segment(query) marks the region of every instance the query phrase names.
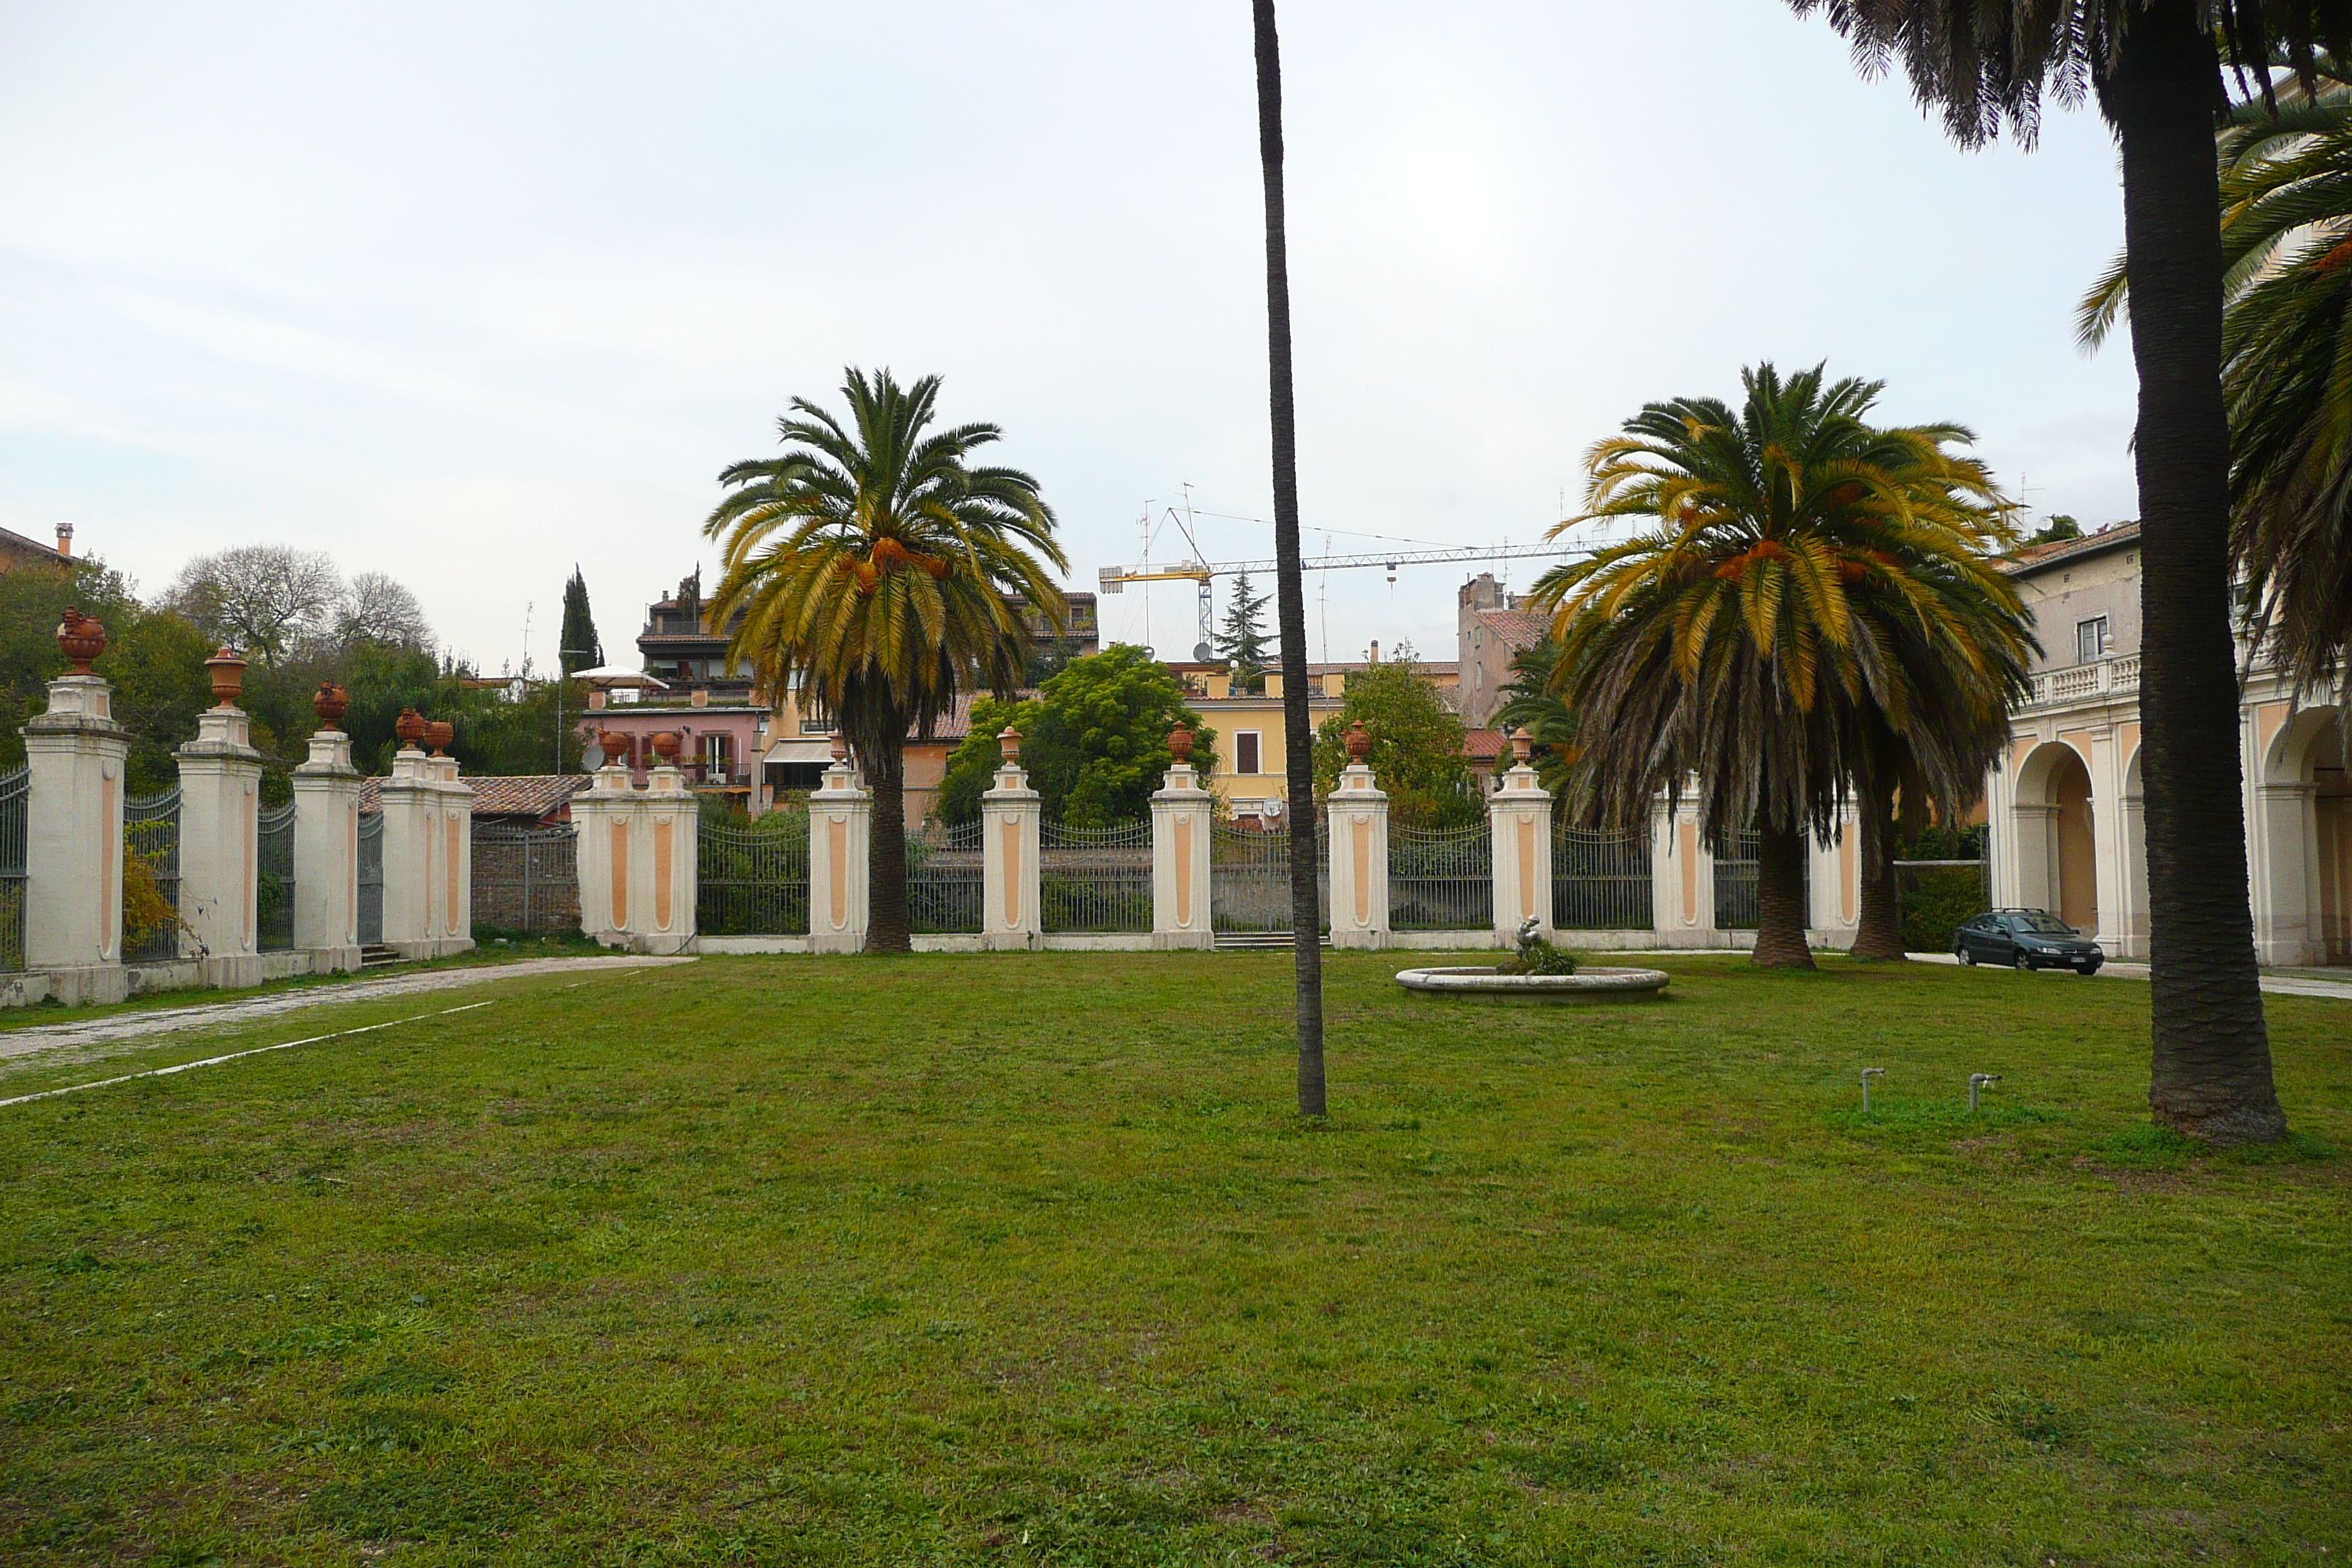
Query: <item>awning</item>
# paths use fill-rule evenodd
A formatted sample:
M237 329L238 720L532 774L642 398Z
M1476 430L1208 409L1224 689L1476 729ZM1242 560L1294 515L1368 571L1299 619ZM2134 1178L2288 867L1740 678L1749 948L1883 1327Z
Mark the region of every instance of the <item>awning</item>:
M772 763L817 763L829 765L833 760L829 738L777 741L763 755L762 762Z

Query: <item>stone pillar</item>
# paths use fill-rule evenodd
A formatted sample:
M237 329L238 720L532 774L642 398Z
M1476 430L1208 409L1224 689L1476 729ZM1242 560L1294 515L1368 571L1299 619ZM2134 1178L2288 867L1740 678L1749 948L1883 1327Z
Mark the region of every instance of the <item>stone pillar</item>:
M645 910L639 931L630 945L634 951L666 955L689 951L697 930L698 802L676 763L675 739L649 771L647 787L634 795L640 830L635 836L632 872L633 900Z
M128 975L121 962L125 778L129 732L111 717L111 686L89 668L106 643L103 625L69 608L57 636L73 671L49 683L47 711L27 721L23 729L28 764L25 959L27 970L47 973L49 997L69 1004L117 1002L128 996Z
M434 726L434 780L443 794L443 805L440 827L443 838L439 868L441 879L436 893L440 901L443 951L449 953L474 948L471 914L473 797L471 788L461 780L458 762L445 752L453 737L450 723L437 721Z
M1211 842L1214 798L1201 784L1188 759L1194 736L1181 725L1168 739L1174 761L1151 803L1153 832L1153 945L1157 949L1213 947Z
M179 854L180 912L205 984L238 987L258 984L262 977L257 930L257 819L262 756L250 744L250 719L235 705L246 661L225 647L206 662L217 704L199 715L197 737L177 748L181 796Z
M1388 868L1388 796L1379 789L1365 759L1370 742L1360 720L1350 724L1343 738L1349 759L1325 805L1325 821L1329 837L1330 938L1334 948L1386 948L1391 942Z
M2262 783L2254 788L2254 808L2249 832L2254 858L2263 862L2263 872L2252 879L2253 930L2258 958L2263 964L2294 966L2325 962L2325 952L2313 942L2312 891L2317 837L2315 816L2316 785L2307 782Z
M1538 934L1549 940L1552 931L1551 802L1529 763L1531 738L1522 730L1511 737L1515 764L1505 773L1501 788L1489 797L1495 930L1507 942L1515 942L1521 924L1531 916L1538 921Z
M983 900L982 931L984 946L992 949L1023 949L1039 946L1042 931L1040 904L1041 796L1030 786L1019 762L1020 732L1009 727L999 733L1002 762L993 787L982 795Z
M312 703L322 725L310 739L308 761L294 769L292 783L297 809L294 834L295 881L293 938L296 948L309 952L314 973L358 970L362 961L358 938L358 832L362 778L351 762L351 738L337 726L348 708L348 694L330 681L322 684Z
M594 773L589 790L572 796L572 810L583 935L605 947L628 946L632 907L629 870L634 859L635 792L628 768L621 762L609 762Z
M404 711L395 728L404 746L394 756L393 774L380 786L383 815L383 942L406 958L432 958L470 948L470 794L457 779L455 761L446 756L446 723L428 726L413 710ZM418 745L430 730L436 750L430 757Z
M832 743L834 761L810 802L810 944L814 952L854 952L864 949L868 926L870 841L872 807L870 794L858 787L843 737L836 733Z
M1809 942L1815 946L1850 950L1858 932L1861 870L1861 821L1856 805L1851 799L1839 806L1832 841L1825 847L1810 832L1806 835L1809 886Z

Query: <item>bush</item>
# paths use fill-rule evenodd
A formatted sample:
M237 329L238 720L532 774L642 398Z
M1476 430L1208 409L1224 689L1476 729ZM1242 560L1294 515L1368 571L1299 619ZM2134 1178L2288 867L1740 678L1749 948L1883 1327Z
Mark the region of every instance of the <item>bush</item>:
M1986 909L1980 871L1972 868L1945 868L1916 871L1916 885L1903 894L1903 942L1907 952L1948 952L1953 947L1956 926Z

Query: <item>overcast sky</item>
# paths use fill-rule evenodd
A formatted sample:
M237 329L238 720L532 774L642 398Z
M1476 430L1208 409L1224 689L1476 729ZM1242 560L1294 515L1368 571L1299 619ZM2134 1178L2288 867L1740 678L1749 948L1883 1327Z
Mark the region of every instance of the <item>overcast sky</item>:
M1269 517L1262 253L1248 7L1242 0L831 4L207 5L0 1L0 524L46 540L57 521L154 592L193 554L246 542L293 542L409 582L446 642L491 669L551 650L564 577L584 568L608 656L630 659L644 605L714 552L698 532L727 462L768 454L787 397L833 398L846 363L944 375L946 415L1003 426L1002 458L1036 473L1060 517L1077 588L1142 551L1138 519L1190 493L1198 512ZM1960 420L2029 504L2096 523L2135 515L2128 345L2086 360L2072 345L2072 304L2120 243L2113 144L2093 113L2052 113L2038 151L1957 152L1894 81L1861 82L1829 27L1768 0L1418 5L1283 0L1301 488L1308 551L1385 548L1358 533L1462 545L1532 540L1577 499L1583 450L1652 397L1736 392L1739 367L1764 358L1885 379L1886 417ZM1309 580L1310 652L1355 658L1371 637L1452 658L1456 565ZM1149 641L1177 657L1194 641L1189 585L1151 594ZM1200 541L1214 560L1271 554L1269 526L1209 517ZM1144 595L1103 600L1107 636L1145 641ZM1152 556L1187 553L1162 526Z

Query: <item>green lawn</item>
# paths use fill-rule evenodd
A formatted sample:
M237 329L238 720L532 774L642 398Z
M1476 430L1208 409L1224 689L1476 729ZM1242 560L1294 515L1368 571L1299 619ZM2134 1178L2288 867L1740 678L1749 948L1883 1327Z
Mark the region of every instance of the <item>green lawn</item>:
M2342 1562L2352 1550L2352 1004L2273 998L2273 1046L2299 1147L2270 1161L2206 1156L2145 1133L2146 985L1924 966L1766 976L1726 958L1677 959L1669 1000L1543 1008L1412 997L1387 982L1394 958L1341 954L1329 969L1333 1118L1313 1128L1292 1118L1286 954L742 959L328 1007L97 1065L11 1068L0 1094L497 997L487 1008L0 1112L0 1558L11 1563L2123 1563ZM1960 1110L1971 1069L2005 1075L1985 1114ZM1863 1066L1885 1066L1874 1119L1854 1113Z

